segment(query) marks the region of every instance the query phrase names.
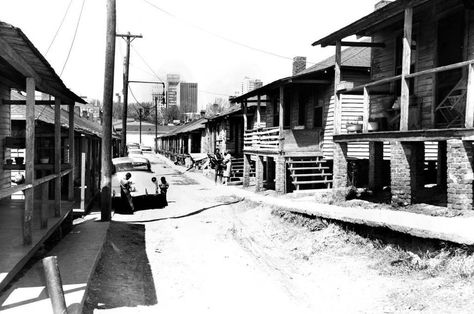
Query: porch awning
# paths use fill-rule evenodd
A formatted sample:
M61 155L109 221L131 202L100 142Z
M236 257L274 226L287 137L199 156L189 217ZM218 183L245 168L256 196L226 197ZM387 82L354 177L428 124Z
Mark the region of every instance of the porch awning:
M36 90L60 98L63 103L86 103L83 99L68 89L49 63L20 29L6 23L0 21L0 78L11 88L22 90L26 90L26 78L30 77L35 79Z
M323 47L330 45L334 45L337 41L353 35L366 36L370 35L370 28L372 28L383 22L386 22L391 19L396 18L403 18L403 13L406 6L406 1L402 0L396 0L356 21L341 29L331 34L312 43L313 46L321 45ZM430 0L413 0L411 2L414 7L421 5L429 1Z

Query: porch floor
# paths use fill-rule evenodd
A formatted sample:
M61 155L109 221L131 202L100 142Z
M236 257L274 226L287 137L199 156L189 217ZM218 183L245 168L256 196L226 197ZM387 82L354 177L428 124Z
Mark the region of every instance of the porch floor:
M2 199L0 202L0 240L0 251L2 255L0 259L0 291L4 288L22 268L41 246L47 238L51 236L55 230L57 230L61 224L73 208L73 202L61 201L61 213L60 217L54 217L54 201L51 201L51 206L49 206L48 227L43 229L40 228L40 206L35 206L33 214L32 235L33 242L29 245L23 245L22 221L23 217L24 204L24 200L18 200Z

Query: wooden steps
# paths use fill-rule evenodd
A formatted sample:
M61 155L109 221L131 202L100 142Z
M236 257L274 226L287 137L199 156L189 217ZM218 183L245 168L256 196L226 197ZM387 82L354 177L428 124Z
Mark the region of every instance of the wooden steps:
M302 189L329 188L332 186L332 177L331 168L326 163L323 157L293 157L287 159L288 169L291 173L292 183L298 191Z
M232 158L232 166L231 175L229 179L229 182L233 185L237 185L242 184L243 180L244 165L244 161L243 158ZM255 177L255 167L253 162L249 165L251 166L250 173L250 177Z

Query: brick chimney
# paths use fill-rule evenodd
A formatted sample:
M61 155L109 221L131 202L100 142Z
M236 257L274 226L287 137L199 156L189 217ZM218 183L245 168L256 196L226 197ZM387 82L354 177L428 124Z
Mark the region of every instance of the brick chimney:
M293 76L296 75L302 71L306 69L306 57L298 56L293 58L293 69L292 74Z
M376 11L382 8L388 4L389 4L394 1L382 0L380 1L378 1L375 5L375 11Z

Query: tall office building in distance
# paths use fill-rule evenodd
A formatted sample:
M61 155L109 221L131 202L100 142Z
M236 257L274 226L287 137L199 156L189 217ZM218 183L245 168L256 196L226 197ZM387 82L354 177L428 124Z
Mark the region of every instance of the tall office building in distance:
M178 74L168 74L167 77L167 106L169 107L174 105L178 106L178 88L180 81L180 75Z
M245 94L249 92L258 88L262 87L263 85L262 81L258 79L252 79L248 77L245 77L241 85L241 94Z
M197 113L197 109L198 87L198 83L193 83L181 82L179 90L179 104L180 112L184 114L188 114Z

